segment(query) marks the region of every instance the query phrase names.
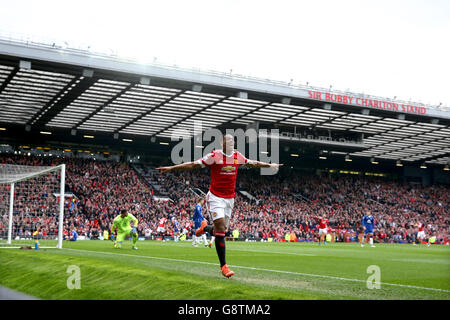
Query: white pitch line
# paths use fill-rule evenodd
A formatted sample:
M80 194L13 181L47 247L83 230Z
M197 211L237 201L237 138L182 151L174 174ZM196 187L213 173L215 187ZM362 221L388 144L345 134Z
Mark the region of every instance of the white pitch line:
M316 256L318 255L307 253L297 253L289 252L271 251L255 250L239 249L231 248L227 247L227 252L237 251L252 252L264 253L271 254L284 254L288 255L307 256ZM190 245L186 244L187 247Z
M237 268L260 271L277 273L297 275L304 276L325 278L329 279L346 281L359 282L366 282L366 280L354 279L324 275L320 275L287 271L259 268L242 266L232 265L233 268ZM104 252L100 251L77 249L65 248L62 250L67 250L97 253L113 255L128 256L140 258L152 259L161 260L192 263L211 265L218 266L220 264L200 261L166 258L162 257L144 256L121 253ZM402 287L417 289L436 291L450 293L450 290L407 285L401 284L396 284L380 282L379 284L382 285Z
M296 253L288 252L270 251L252 250L240 249L236 249L232 248L234 249L227 249L227 252L237 251L252 252L264 253L271 254L284 254L289 255L306 256L317 256L313 254L303 253Z

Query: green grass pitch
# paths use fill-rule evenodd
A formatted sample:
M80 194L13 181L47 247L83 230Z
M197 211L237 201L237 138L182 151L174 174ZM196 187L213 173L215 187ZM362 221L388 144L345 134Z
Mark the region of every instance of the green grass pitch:
M287 243L227 242L227 262L236 275L227 280L221 275L215 248L192 247L191 242L138 241L139 250L131 250L131 241L126 241L121 249L115 249L110 241L64 242L64 249L19 250L15 249L0 249L0 285L44 299L145 299L168 300L225 300L335 299L450 299L450 248L446 246L416 246L400 244L378 244L374 249L366 245L363 249L356 243L339 244L332 243L319 247L317 243ZM70 275L67 270L72 264L80 268L80 289L68 289L67 282ZM373 274L367 272L368 266L377 265L380 271L380 289L368 289L367 280Z

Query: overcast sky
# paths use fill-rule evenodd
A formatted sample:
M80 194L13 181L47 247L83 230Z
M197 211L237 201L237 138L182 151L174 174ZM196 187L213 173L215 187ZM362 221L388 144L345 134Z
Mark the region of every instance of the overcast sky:
M89 45L94 49L104 51L112 49L121 55L152 61L155 56L159 61L181 66L224 71L272 79L319 86L364 93L437 105L441 102L450 108L450 0L338 0L290 1L276 0L234 1L230 0L174 1L120 1L80 0L71 2L58 0L0 0L0 34L16 33L66 41L72 46Z

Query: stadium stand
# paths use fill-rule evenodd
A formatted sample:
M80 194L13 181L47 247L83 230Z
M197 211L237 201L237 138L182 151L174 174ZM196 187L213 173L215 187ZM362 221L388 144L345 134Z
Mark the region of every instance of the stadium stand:
M414 242L416 231L415 223L424 223L428 235L435 235L438 243L448 243L450 223L450 187L437 185L427 186L400 182L384 178L303 174L290 170L281 170L277 176L260 176L255 171L242 169L238 175L237 190L246 192L258 200L254 202L238 191L229 231L239 230L240 239L284 241L287 234L294 234L291 238L300 241L314 241L319 230L315 216L326 214L330 221L330 230L336 237L336 241L356 241L361 229L360 220L366 210L372 211L376 221L375 241L388 243ZM72 192L76 197L66 199L65 210L64 232L75 229L81 237L95 239L106 229L110 229L112 220L121 208L126 208L140 220L139 233L153 239L157 236L170 237L174 234L170 218L177 217L183 227L190 222L193 208L199 199L199 193L192 191L197 188L207 193L209 178L208 171L178 172L162 177L149 165L130 165L126 163L111 161L101 161L90 159L26 156L10 154L1 154L0 163L31 165L55 165L66 162L67 168L66 191ZM26 219L21 222L41 227L42 236L50 236L56 232L55 218L50 214L38 221ZM168 218L165 233L158 235L156 231L158 222L163 217ZM7 215L3 215L0 225L0 236L6 233ZM51 201L36 190L35 199L40 202ZM160 201L157 195L167 196L170 201ZM30 207L31 211L39 209Z
M75 227L81 237L95 238L111 226L112 217L124 206L140 219L139 232L148 238L172 236L171 217L177 216L182 227L189 223L192 209L200 194L207 192L209 185L208 171L173 173L162 176L154 170L155 166L167 164L174 146L172 134L185 129L192 138L197 131L195 125L202 121L202 129L236 129L279 130L279 161L287 165L275 176L260 176L250 170L241 170L238 177L235 207L229 231L239 230L239 238L251 240L290 240L309 241L316 238L317 228L313 215L327 214L337 241L355 241L361 232L360 221L364 210L372 210L377 224L376 240L386 242L414 241L416 222L424 223L428 234L435 234L441 243L448 241L449 227L450 114L447 107L373 96L365 93L353 93L242 76L155 64L143 66L140 62L42 43L0 38L0 153L0 162L35 165L67 163L66 191L76 196L66 199L65 232ZM324 169L335 167L359 170L376 165L383 171L402 177L336 176ZM55 219L48 215L45 221L23 220L22 233L39 224L48 236L55 232ZM44 145L46 149L69 150L64 158L19 155L21 151L43 151ZM169 218L164 234L156 234L157 225L162 217ZM6 216L2 215L0 234L6 233ZM315 174L299 171L306 168L318 169L321 173ZM41 204L52 199L35 196ZM205 145L196 145L193 151L199 151ZM91 149L97 156L90 157Z

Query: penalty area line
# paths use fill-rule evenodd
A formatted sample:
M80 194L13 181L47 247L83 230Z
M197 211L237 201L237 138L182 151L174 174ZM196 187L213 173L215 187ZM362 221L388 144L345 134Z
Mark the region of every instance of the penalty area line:
M368 282L365 280L355 279L323 275L312 274L279 270L261 268L233 265L229 265L233 267L231 268L236 268L259 271L303 276L322 278L345 281L358 282ZM122 253L106 252L91 250L78 249L66 248L61 249L66 250L75 251L97 253L109 255L127 256L148 259L191 263L219 266L219 263L212 263L208 262L198 261L179 259L167 258L163 257L145 256ZM379 284L389 286L409 288L414 289L418 289L434 291L450 293L450 290L417 286L401 284L397 284L380 282Z

